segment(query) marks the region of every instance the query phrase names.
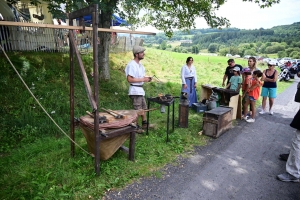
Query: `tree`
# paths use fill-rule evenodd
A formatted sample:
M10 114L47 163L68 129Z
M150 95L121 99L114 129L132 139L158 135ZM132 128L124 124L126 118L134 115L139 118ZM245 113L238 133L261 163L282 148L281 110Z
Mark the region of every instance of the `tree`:
M133 30L137 27L143 27L149 25L153 26L160 30L164 31L167 36L171 37L174 29L184 30L188 30L195 27L195 19L199 17L204 18L209 26L213 28L223 27L227 27L231 24L226 18L217 16L214 11L224 4L225 0L209 0L205 1L185 0L174 0L170 1L162 0L95 0L55 0L57 1L49 0L45 0L49 2L49 6L48 7L51 13L62 14L59 4L66 3L66 11L70 12L89 5L97 3L101 12L99 15L99 21L98 28L110 28L112 13L118 13L120 17L127 19ZM109 53L110 33L100 32L98 34L101 43L98 46L100 52L98 57L100 69L100 77L103 79L110 79L109 68ZM280 0L255 0L255 2L262 8L271 6L276 3L279 3ZM30 0L32 4L36 5L40 4L39 0ZM16 2L19 0L8 0L11 2ZM247 1L251 2L254 0L240 0L243 1Z
M162 41L162 43L160 45L160 49L165 50L166 50L167 46L167 42L166 41Z
M287 56L286 52L284 51L280 51L277 53L278 57L278 58L282 58Z
M214 53L218 51L218 46L220 46L216 43L211 43L208 48L208 50L210 53Z

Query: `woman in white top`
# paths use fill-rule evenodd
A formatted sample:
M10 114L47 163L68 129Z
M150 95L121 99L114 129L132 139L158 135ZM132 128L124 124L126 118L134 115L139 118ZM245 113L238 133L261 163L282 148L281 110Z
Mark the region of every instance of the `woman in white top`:
M188 57L186 61L186 65L183 66L181 70L182 89L182 90L180 91L185 92L188 94L189 106L190 108L192 105L192 104L197 102L197 96L196 92L197 80L196 68L193 65L193 59L192 57Z

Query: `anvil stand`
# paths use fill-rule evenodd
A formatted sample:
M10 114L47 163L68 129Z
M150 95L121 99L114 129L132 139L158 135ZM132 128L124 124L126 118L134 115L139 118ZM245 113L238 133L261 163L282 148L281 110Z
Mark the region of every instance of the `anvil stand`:
M167 137L166 142L169 142L169 132L170 116L170 105L172 105L172 132L174 132L174 103L175 99L174 98L169 101L162 101L156 98L155 96L154 98L150 97L151 98L147 98L148 102L148 109L150 109L150 105L152 101L153 102L157 103L161 105L164 105L168 107L167 116ZM147 129L146 133L148 136L148 132L150 121L150 112L147 112Z

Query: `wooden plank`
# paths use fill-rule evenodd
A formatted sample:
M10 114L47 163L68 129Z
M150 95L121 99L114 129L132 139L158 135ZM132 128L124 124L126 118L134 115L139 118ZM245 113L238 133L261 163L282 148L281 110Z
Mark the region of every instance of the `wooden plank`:
M80 30L84 30L82 29L89 30L93 30L93 28L91 27L85 27L85 28L82 26L67 26L63 25L45 24L28 23L18 22L4 21L0 21L0 25L10 26L14 26L33 27L50 28L61 29L65 29ZM135 31L127 30L110 29L104 28L98 28L97 30L100 32L108 32L113 33L111 32L122 33L136 34L151 35L156 35L156 33L150 32Z

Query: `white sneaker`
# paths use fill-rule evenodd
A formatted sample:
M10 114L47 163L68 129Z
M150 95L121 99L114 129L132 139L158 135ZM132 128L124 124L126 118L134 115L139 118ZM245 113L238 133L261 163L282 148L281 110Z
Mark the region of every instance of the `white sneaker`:
M248 118L248 116L244 116L243 115L242 120L247 120Z
M258 113L260 114L264 114L267 113L263 110L262 110Z
M256 122L254 121L256 120L251 118L246 120L246 121L250 123Z
M273 115L273 111L271 109L269 112L270 115Z

